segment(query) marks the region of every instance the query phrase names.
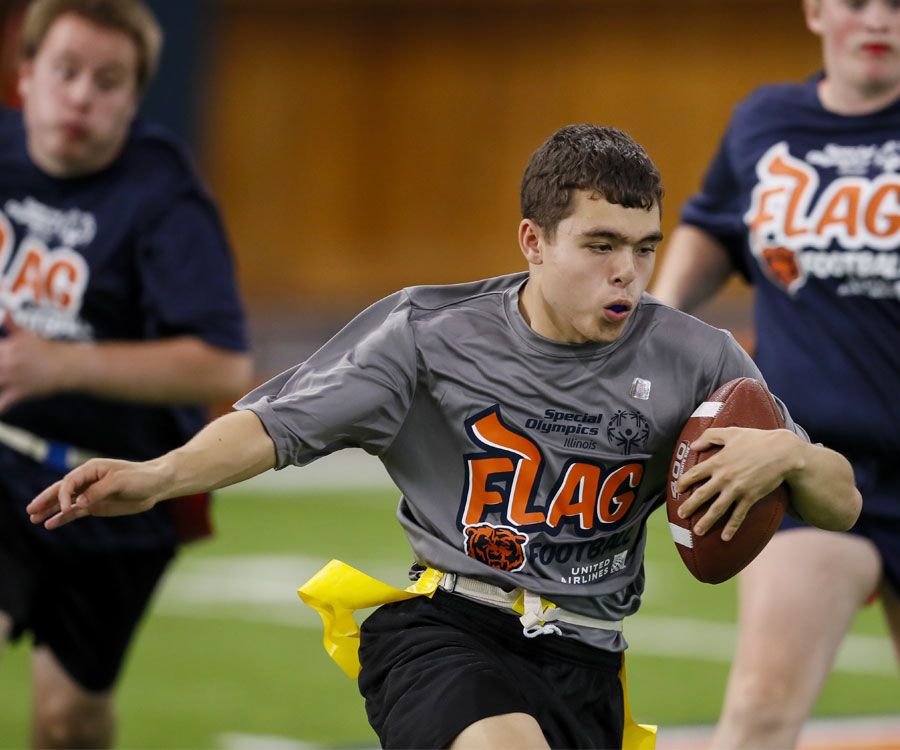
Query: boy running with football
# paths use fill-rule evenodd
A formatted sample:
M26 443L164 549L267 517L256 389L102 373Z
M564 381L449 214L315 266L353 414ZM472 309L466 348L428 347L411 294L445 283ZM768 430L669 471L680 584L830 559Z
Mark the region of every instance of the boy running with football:
M304 463L347 446L359 446L380 458L402 493L397 513L421 569L438 583L427 595L380 607L362 625L359 683L370 720L385 747L618 747L653 741L630 724L620 675L625 644L621 621L638 610L644 583L643 556L647 515L661 504L675 440L694 408L722 384L741 375L761 379L755 366L729 335L645 296L660 235L660 174L640 146L619 130L578 124L556 131L532 156L522 180L518 241L529 271L465 284L406 288L370 306L309 359L252 392L183 447L149 463L94 460L40 494L29 507L33 521L53 529L90 514L114 515L148 510L167 497L233 484L269 469ZM846 529L857 517L859 502L848 463L833 451L810 444L785 411L786 429L772 432L743 429L709 430L701 440L723 447L706 465L685 513L711 502L694 531L701 534L726 513L733 531L753 503L783 481L789 483L797 513L823 528ZM692 469L681 478L683 488L696 483L701 472Z

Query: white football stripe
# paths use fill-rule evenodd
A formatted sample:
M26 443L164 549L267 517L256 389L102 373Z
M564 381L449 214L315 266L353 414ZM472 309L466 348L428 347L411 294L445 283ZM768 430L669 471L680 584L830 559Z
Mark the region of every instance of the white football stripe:
M721 410L723 406L723 402L712 402L708 401L700 404L691 415L691 418L698 417L715 417Z
M674 542L688 548L693 548L692 537L691 531L675 524L670 522L669 525Z

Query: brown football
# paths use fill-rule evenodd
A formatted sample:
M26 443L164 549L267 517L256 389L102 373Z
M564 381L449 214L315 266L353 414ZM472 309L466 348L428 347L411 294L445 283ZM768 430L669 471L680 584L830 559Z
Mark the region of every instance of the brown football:
M707 429L713 427L745 427L761 429L776 429L785 427L782 415L773 398L762 384L751 378L744 377L730 381L717 390L695 410L683 428L676 444L670 468L666 502L670 529L677 548L687 568L698 580L708 583L719 583L732 577L747 565L766 545L780 525L790 497L788 489L784 483L753 505L735 536L727 542L720 537L730 511L702 536L695 535L692 530L709 506L705 504L689 518L678 518L677 510L681 503L690 496L692 490L678 494L675 481L686 471L718 451L718 447L699 452L690 449L689 445Z

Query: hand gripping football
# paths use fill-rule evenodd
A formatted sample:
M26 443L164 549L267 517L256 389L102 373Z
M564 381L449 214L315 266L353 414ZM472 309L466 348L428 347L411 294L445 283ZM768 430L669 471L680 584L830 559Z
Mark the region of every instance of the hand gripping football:
M690 496L692 489L680 494L676 490L677 479L686 471L719 451L718 446L698 453L690 449L689 445L710 427L745 427L761 429L778 429L784 427L784 421L775 401L763 385L754 379L744 377L727 382L697 407L685 425L677 441L670 469L667 491L667 508L669 524L676 546L687 568L698 580L708 583L720 583L732 577L747 565L765 546L779 527L789 500L789 490L784 483L754 504L734 537L726 542L721 539L721 534L731 510L702 536L694 534L692 529L709 507L705 504L689 518L678 518L677 510L681 503Z

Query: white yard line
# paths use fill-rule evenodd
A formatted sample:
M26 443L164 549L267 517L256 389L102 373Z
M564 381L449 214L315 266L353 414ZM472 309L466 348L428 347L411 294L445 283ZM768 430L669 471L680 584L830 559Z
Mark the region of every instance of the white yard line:
M842 719L815 719L807 723L800 737L799 750L866 750L900 748L900 716L874 716ZM712 727L701 726L693 727L664 727L659 728L658 750L695 750L702 747L707 747L712 735Z
M637 654L727 663L731 662L736 641L736 628L734 624L692 619L643 615L639 614L627 621L624 632L631 646ZM891 641L885 637L850 634L845 639L834 666L837 671L859 674L897 676L897 666L893 653Z
M318 746L291 738L268 735L259 735L231 732L219 734L217 744L223 750L316 750Z
M299 601L295 590L328 560L303 556L283 555L247 555L241 556L181 560L164 581L154 611L157 616L230 619L305 628L320 628L320 620L314 612ZM731 662L737 630L733 624L686 618L667 617L639 614L625 622L625 633L635 653L666 658L682 658L723 663ZM895 676L898 670L890 641L887 637L851 635L846 638L834 669L848 673L879 676ZM383 561L356 561L368 574L402 587L404 571Z

